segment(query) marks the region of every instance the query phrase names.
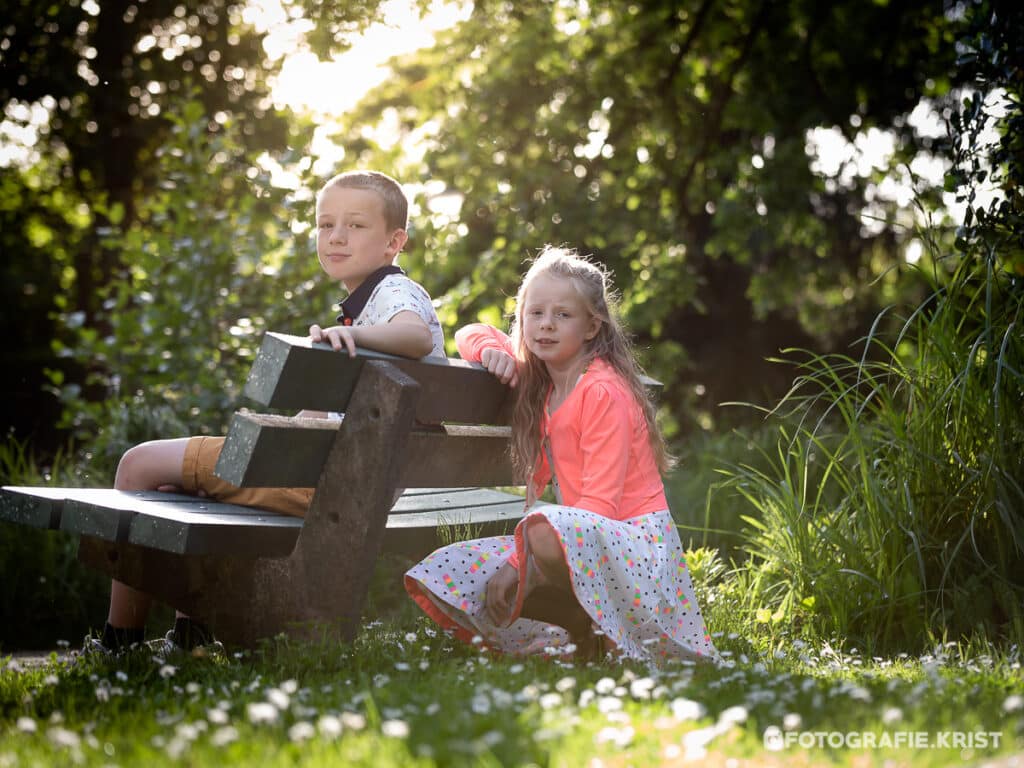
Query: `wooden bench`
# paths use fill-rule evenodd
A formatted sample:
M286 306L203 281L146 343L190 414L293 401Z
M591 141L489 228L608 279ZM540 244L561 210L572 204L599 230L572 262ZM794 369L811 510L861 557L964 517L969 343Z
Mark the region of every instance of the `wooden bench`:
M270 409L344 411L343 422L241 412L234 414L216 474L244 487L316 487L312 505L304 519L178 494L91 489L4 487L0 499L0 520L78 534L79 560L208 623L224 643L246 646L279 633L352 637L356 631L375 562L382 547L420 558L450 539L510 532L525 510L522 497L486 488L514 484L508 450L509 390L479 366L455 359L413 361L362 349L355 359L304 338L267 333L247 381L245 394ZM396 490L407 489L396 501Z

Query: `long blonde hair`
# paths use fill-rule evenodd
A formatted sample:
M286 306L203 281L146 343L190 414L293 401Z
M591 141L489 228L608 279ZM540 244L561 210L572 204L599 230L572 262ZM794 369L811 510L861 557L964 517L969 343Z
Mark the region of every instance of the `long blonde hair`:
M519 366L516 400L512 420L512 456L514 465L521 478L530 478L540 457L542 444L541 425L545 401L552 381L544 363L529 351L522 334L523 320L522 315L527 292L534 279L543 273L570 279L590 314L602 323L595 337L584 344L584 363L589 364L594 358L601 358L615 370L628 385L645 418L651 448L659 471L665 473L674 463L656 424L655 409L641 378L642 372L633 355L631 342L618 321L616 311L616 297L606 270L571 249L547 245L533 262L523 279L517 294L515 314L511 335Z

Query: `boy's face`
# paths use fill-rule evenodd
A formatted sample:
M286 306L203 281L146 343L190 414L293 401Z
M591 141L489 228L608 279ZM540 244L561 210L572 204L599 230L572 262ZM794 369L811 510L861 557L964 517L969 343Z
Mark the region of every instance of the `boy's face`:
M333 185L322 191L317 208L317 225L318 229L317 252L320 265L332 279L341 281L351 293L371 274L382 266L390 265L407 240L407 235L404 229L389 229L385 220L383 200L373 191Z

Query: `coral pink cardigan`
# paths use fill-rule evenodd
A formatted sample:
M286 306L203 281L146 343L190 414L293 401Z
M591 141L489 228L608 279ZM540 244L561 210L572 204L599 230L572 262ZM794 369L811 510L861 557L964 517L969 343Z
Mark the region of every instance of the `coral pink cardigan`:
M610 365L600 358L593 361L572 391L554 414L544 413L542 428L549 439L563 505L584 509L609 518L621 520L668 509L664 488L649 441L646 420L628 385ZM482 323L464 328L457 338L459 352L463 359L478 363L483 350L493 347L514 355L509 337L497 329ZM553 475L546 456L541 455L532 479L538 497Z

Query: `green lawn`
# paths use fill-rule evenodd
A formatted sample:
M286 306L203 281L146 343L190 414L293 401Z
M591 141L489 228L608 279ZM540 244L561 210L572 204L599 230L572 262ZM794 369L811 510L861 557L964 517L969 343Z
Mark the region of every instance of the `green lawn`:
M88 658L29 667L7 658L0 660L0 767L67 765L368 765L463 765L640 766L697 763L715 765L933 765L968 764L1024 751L1024 701L1019 649L964 654L952 644L920 658L872 659L797 642L759 658L740 637L717 637L727 659L721 668L682 666L655 672L635 663L578 665L555 659L501 657L450 640L422 618L405 617L368 624L352 646L299 643L279 639L254 652L216 658L160 657L141 650L119 660ZM764 747L773 738L783 744L780 751Z

